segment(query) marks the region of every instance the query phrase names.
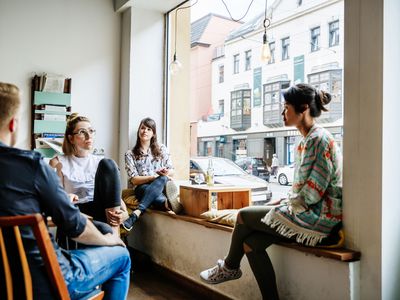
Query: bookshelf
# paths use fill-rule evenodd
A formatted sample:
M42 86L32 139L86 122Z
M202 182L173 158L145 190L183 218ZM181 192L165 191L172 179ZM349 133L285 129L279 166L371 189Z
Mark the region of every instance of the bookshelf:
M71 78L63 79L58 78L53 82L45 75L38 76L36 74L32 79L32 92L31 96L32 102L32 120L31 129L32 127L31 149L41 153L44 157L51 158L60 152L66 126L66 122L67 116L71 114ZM46 87L46 81L48 84Z

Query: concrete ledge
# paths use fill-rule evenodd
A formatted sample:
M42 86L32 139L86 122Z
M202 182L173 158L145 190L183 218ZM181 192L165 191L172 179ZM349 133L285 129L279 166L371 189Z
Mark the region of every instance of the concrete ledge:
M294 243L279 243L279 245L285 247L294 249L299 251L316 255L318 257L322 257L329 258L345 262L349 262L356 261L360 260L361 254L359 251L357 251L345 248L334 248L314 247L310 247L304 246ZM165 212L160 211L152 210L152 213L161 214L173 218L202 225L208 228L212 228L229 232L233 231L232 227L215 223L210 222L203 219L184 215L171 215Z

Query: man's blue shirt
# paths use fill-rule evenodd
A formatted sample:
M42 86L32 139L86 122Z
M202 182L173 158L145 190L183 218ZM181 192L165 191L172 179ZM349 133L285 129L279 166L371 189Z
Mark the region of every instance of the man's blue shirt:
M78 236L83 232L86 225L86 218L80 214L79 209L72 204L68 196L60 185L59 179L54 170L49 167L43 160L42 156L36 152L9 147L0 142L0 216L4 216L25 215L29 214L40 213L45 216L51 216L54 223L68 236L73 238ZM22 229L21 233L31 269L34 266L40 267L43 263L33 233L30 229ZM60 249L51 236L51 238L66 282L72 274L69 267L68 252Z

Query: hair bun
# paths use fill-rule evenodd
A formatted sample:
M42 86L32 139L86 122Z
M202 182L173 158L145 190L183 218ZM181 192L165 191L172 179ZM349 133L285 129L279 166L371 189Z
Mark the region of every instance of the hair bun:
M70 122L77 118L79 115L79 114L75 112L76 113L73 113L67 117L67 122Z
M326 92L321 90L319 94L321 101L322 104L325 105L329 104L330 103L332 98L330 93Z

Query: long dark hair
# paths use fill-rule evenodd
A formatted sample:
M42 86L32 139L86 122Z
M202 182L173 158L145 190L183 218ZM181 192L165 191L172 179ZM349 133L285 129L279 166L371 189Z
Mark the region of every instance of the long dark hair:
M150 118L144 118L140 123L137 132L137 138L136 143L132 150L132 151L134 155L135 159L140 159L143 155L140 148L141 148L141 144L139 135L141 126L143 125L147 127L152 129L153 133L153 136L150 141L150 149L152 154L155 159L160 159L162 155L159 144L158 145L157 137L156 124L154 120Z
M307 109L306 104L310 109L310 113L311 117L319 117L322 111L328 111L324 106L330 103L332 97L330 93L320 90L319 90L308 84L301 83L290 87L287 90L283 91L283 95L286 102L294 107L296 113L302 113Z

